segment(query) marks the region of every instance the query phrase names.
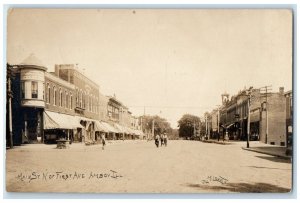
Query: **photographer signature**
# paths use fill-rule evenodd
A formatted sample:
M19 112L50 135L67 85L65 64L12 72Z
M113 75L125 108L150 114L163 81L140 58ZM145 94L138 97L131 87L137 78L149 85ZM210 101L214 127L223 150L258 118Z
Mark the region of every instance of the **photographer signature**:
M207 176L207 178L202 180L201 183L204 184L208 184L212 182L217 182L222 184L223 185L227 183L228 181L229 180L221 176Z

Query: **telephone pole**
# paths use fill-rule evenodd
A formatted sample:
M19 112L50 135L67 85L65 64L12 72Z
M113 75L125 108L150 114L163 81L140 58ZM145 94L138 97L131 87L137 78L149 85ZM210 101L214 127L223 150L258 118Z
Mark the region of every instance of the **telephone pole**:
M263 91L263 93L261 93L261 97L264 97L265 95L265 103L266 119L266 128L265 141L266 145L268 141L268 130L269 132L268 127L269 127L268 122L268 96L270 95L268 95L270 92L269 93L267 92L272 90L272 86L270 84L269 86L265 86L260 88L260 91Z
M250 116L251 100L251 95L253 87L251 87L247 90L248 100L248 115L247 130L247 148L249 148L250 132Z

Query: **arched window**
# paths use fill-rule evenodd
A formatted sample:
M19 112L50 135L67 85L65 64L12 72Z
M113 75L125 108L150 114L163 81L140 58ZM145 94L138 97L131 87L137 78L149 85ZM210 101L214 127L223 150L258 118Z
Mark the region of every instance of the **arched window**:
M62 106L62 91L60 87L59 92L59 106Z
M88 94L86 95L87 99L86 103L87 105L87 111L89 111L89 95Z
M50 92L51 92L50 89L50 85L51 84L47 83L46 97L46 103L50 103L50 95L51 97Z
M57 105L57 93L55 85L53 88L53 102L54 106Z
M75 94L76 100L76 104L75 102L76 107L79 106L79 95L77 87L76 89L76 96Z
M89 110L91 113L92 109L92 99L90 95L89 99L90 97L89 101L90 99L90 108Z
M83 92L83 97L82 95L83 99L83 107L85 110L85 95L86 95L84 91Z
M80 104L79 105L81 109L82 107L82 98L83 94L81 89L80 91Z
M68 108L69 104L69 96L66 90L65 92L65 98L66 96L65 101L65 108Z

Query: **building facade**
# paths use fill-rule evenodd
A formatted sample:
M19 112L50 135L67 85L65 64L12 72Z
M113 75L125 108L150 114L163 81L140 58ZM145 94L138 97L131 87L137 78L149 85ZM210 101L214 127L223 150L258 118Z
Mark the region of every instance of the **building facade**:
M256 89L252 88L242 90L238 94L233 96L229 100L229 94L226 93L222 94L222 106L216 110L213 110L210 114L209 130L212 135L211 137L215 139L214 132L216 132L217 119L219 114L219 130L221 138L227 135L232 140L247 140L248 132L249 130L249 136L250 140L258 140L262 142L274 145L286 146L288 138L288 134L291 124L292 119L290 117L291 113L286 112L291 112L290 107L292 103L289 93L284 93L284 89L280 88L278 92L268 93L269 94L261 93L260 89ZM250 119L250 127L248 131L248 119Z

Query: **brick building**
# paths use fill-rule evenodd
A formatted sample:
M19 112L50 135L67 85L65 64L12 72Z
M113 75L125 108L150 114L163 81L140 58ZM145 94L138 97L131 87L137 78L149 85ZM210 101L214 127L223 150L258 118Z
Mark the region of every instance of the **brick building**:
M292 121L290 117L291 114L286 112L291 111L289 106L293 103L288 93L284 94L284 89L280 88L278 92L276 92L265 94L261 93L260 89L255 89L251 88L242 90L238 94L233 96L229 100L229 94L226 93L222 94L222 106L219 108L212 111L208 117L210 118L208 126L212 138L216 139L215 133L218 120L216 120L218 113L220 117L219 130L222 139L227 132L227 134L231 140L247 140L248 127L247 123L249 118L248 114L249 102L250 100L250 127L249 132L250 136L250 140L258 140L262 142L275 145L286 146L287 140L288 128L292 128L287 123Z

